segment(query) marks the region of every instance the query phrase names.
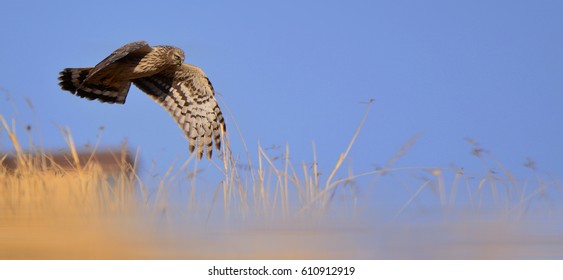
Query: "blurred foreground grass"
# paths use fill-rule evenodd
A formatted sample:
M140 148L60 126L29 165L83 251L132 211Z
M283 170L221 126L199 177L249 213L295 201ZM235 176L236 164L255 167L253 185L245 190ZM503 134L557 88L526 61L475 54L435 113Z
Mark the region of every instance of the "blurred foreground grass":
M342 251L354 252L350 248L322 247L343 236L340 232L322 234L309 226L313 215L319 218L319 210L324 210L329 201L330 192L340 183L331 181L333 173L322 187L316 167L310 170L302 163L305 178L300 178L287 160L283 170L278 170L273 160L259 147L260 156L256 168L241 164L232 157L228 148L228 139L222 140L227 146L221 157L222 166L215 165L223 178L210 201L196 201L195 178L198 174L197 164L192 157L174 172L175 166L171 167L155 186L147 186L137 171L137 158L133 161L127 160L130 156L126 147L111 155L119 165L110 173L95 159L99 151L94 147L85 158L77 149L69 129L60 129L68 147L63 163L41 147L32 147L24 151L17 134L15 120L10 124L0 114L1 130L6 134L14 151L0 155L0 259L201 259L248 258L290 259L297 258L342 258ZM192 187L187 209L172 202L174 183ZM281 216L286 222L290 215L305 217L305 212L309 217L265 234L261 222L274 226ZM300 207L295 212L290 197L290 187L297 192ZM188 182L174 182L182 172L187 172ZM213 214L226 223L208 223ZM195 167L192 175L186 170L190 162ZM246 226L227 227L241 220ZM340 167L347 153L336 164L335 171ZM296 228L296 235L287 229L291 227ZM185 216L197 216L191 220ZM219 208L212 213L212 207Z
M381 168L358 174L352 172L342 173L341 169L368 113L369 107L352 139L326 178L321 177L315 157L312 165L291 163L288 146L278 158L270 156L259 145L256 165L249 158L243 164L233 157L227 147L218 161L211 161L219 172L220 183L206 198L196 195L198 164L191 158L176 169L172 166L156 185L142 180L137 171L137 159L126 161L129 151L123 149L112 155L119 164L115 172L108 173L94 159L97 152L95 147L87 159L80 157L68 130L62 129L69 153L64 167L39 146L23 152L16 132L15 123L10 124L0 115L1 132L6 134L13 149L14 169L0 163L0 259L369 259L486 258L563 258L563 248L560 196L552 194L562 190L558 179L546 180L538 176L533 181L519 180L474 141L469 139L474 155L495 165L486 174L476 178L455 167L395 167L395 162L406 153L416 140L416 135L391 159ZM403 172L414 173L419 182L404 189L405 204L390 215L384 214L385 210L356 205L355 181L363 177L370 177L383 189L388 178L403 178ZM174 201L173 189L179 185L189 192L187 206ZM440 217L421 222L402 218L427 212ZM342 211L335 200L337 190L350 198L343 204L348 211ZM434 208L421 206L425 201L422 197L429 194L435 199ZM531 160L527 163L530 169L536 168ZM6 163L7 153L0 161ZM492 206L494 211L482 211ZM529 214L533 219L521 219ZM390 183L395 190L397 181Z

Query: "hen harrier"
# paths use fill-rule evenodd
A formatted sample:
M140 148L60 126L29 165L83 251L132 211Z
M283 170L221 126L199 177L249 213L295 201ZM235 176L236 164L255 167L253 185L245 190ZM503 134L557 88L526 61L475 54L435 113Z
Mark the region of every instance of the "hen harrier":
M144 41L136 41L128 44L116 50L106 58L94 67L82 68L67 68L60 72L59 80L61 88L83 98L102 102L124 104L131 84L131 82L166 109L184 132L189 142L189 149L192 153L197 146L197 154L200 160L205 150L207 158L211 158L214 142L216 150L220 150L221 140L221 133L226 133L226 127L222 113L214 96L214 91L211 83L205 74L199 67L184 63L184 53L181 49L171 46L150 46Z

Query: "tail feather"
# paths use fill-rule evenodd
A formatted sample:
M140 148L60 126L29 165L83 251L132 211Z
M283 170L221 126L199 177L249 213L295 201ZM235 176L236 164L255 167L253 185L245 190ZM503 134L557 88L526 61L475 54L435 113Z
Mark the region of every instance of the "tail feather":
M60 72L59 80L60 80L59 86L60 85L62 89L70 92L75 94L76 92L88 75L93 68L67 68Z
M59 79L60 80L59 84L62 89L68 91L77 96L91 100L97 100L101 102L124 104L131 84L129 81L117 83L111 85L107 85L100 83L94 83L84 82L93 68L67 68L60 72Z

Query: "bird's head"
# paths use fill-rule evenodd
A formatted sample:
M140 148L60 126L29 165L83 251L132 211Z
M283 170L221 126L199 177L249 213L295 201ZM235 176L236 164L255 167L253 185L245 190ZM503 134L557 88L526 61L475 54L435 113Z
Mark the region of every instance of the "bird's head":
M180 66L183 64L185 56L184 57L184 53L181 49L173 47L173 48L170 49L168 53L169 61L173 64L179 66Z

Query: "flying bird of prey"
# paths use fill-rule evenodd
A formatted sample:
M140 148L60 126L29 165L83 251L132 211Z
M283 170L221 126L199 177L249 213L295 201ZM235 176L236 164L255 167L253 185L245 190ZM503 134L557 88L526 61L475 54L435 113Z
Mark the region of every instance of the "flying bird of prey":
M184 63L184 53L181 49L171 46L150 46L144 41L138 41L127 44L116 50L94 67L80 68L67 68L60 72L59 80L61 88L80 97L107 103L124 104L131 84L132 83L165 108L176 121L188 139L190 153L195 151L200 159L205 151L207 158L211 159L214 143L216 149L220 151L221 141L221 134L226 132L226 127L222 113L214 96L214 90L211 83L205 74L199 67Z

